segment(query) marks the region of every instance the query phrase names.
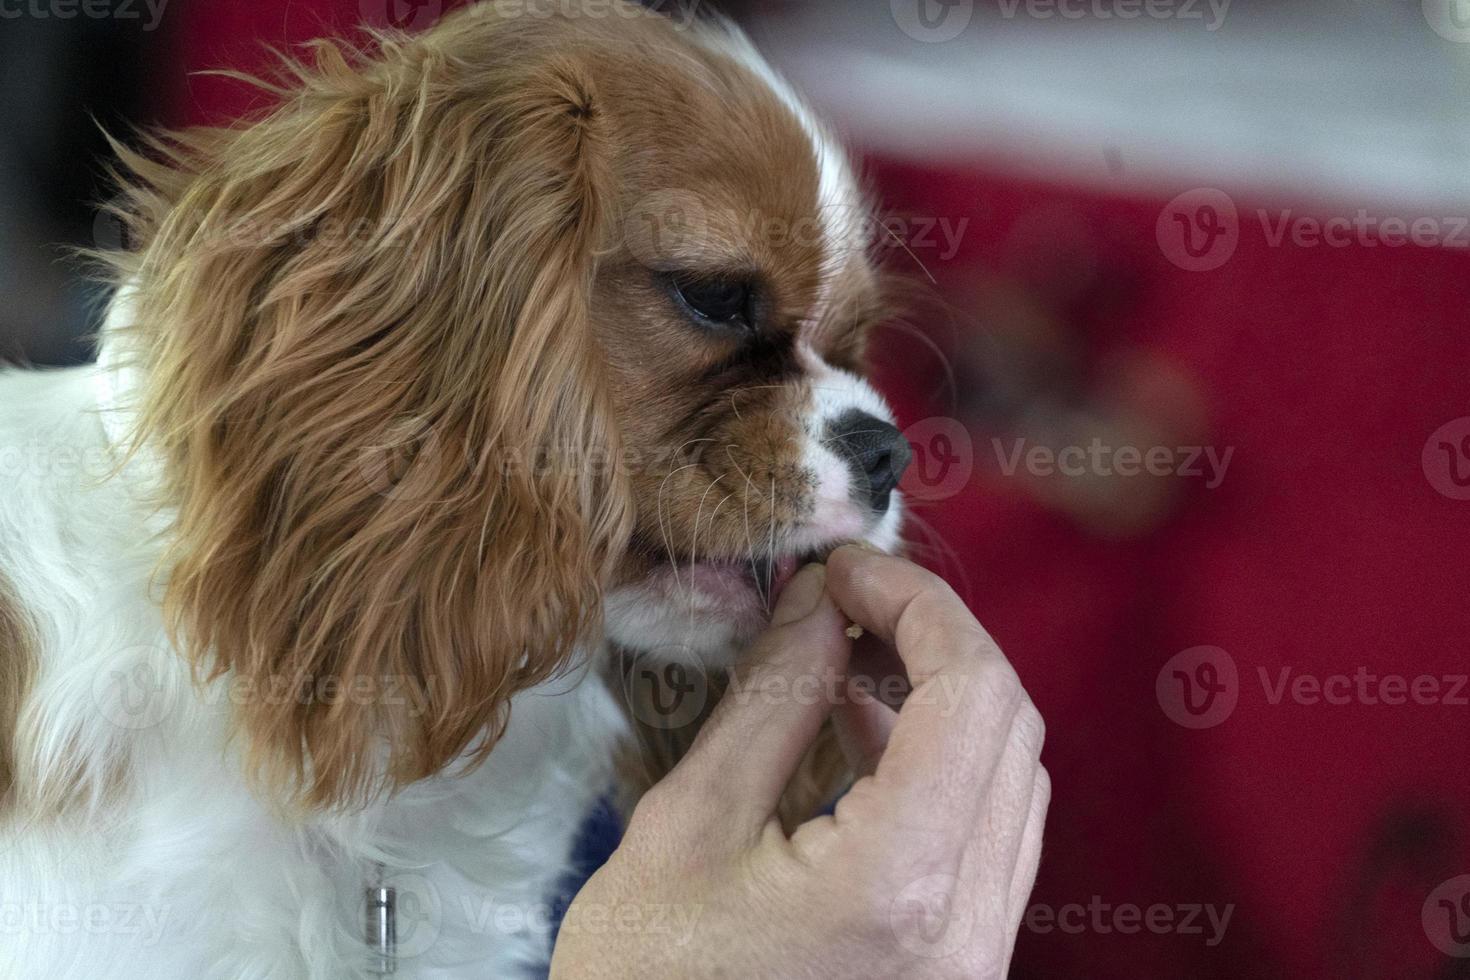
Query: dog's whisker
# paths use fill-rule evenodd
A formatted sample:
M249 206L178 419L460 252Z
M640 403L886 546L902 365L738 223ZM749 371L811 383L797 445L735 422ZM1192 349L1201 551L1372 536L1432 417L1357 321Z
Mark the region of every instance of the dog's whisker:
M690 583L688 594L692 621L694 608L694 567L697 561L697 546L700 522L704 503L712 489L724 478L725 474L722 474L707 486L699 501L692 533L689 555Z
M776 484L774 476L771 481L771 503L768 515L769 535L769 542L767 552L767 560L772 562L775 551L776 521ZM769 580L765 583L766 595L766 609L769 614L772 610L773 598L773 582Z
M677 553L672 542L669 530L665 525L663 515L663 500L668 483L673 477L684 470L695 467L699 463L691 463L671 471L665 478L661 484L659 492L656 496L656 517L667 553L672 557ZM676 589L683 588L678 574L677 561L671 561L671 566L674 576Z

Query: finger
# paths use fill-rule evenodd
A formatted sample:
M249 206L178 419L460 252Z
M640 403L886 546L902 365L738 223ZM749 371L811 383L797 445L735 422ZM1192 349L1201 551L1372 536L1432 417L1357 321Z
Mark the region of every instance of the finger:
M858 777L871 775L875 770L897 720L897 711L908 691L908 683L901 662L893 651L875 635L865 634L853 643L843 696L835 707L832 718L835 734L851 771Z
M953 869L922 863L910 870L905 892L921 891L922 883L934 891L948 896L948 902L938 906L943 916L925 936L927 956L949 959L959 975L1005 977L1023 911L1016 910L1016 877L1026 845L1026 828L1032 820L1039 768L1034 752L1029 724L1017 722L989 790L981 818L970 829L962 857Z
M887 642L898 654L915 686L933 673L987 652L999 657L998 647L949 586L941 578L907 560L853 546L838 548L828 560L827 588L839 607L858 624Z
M851 771L858 778L873 774L897 723L898 713L865 690L855 688L849 683L846 697L834 709L832 717L836 738Z
M1038 871L1043 847L1045 824L1051 797L1051 783L1046 768L1038 767L1030 805L1029 814L1018 857L1011 879L1010 910L1015 923L1011 937L1013 943L1028 910Z
M738 668L723 698L670 778L687 781L706 806L712 804L753 832L760 830L773 814L785 788L829 713L850 646L844 619L824 590L825 570L820 566L807 566L786 586L773 615L773 626L753 647L749 661Z
M829 561L827 587L841 609L869 631L892 643L915 684L896 720L874 774L876 797L887 805L890 827L920 827L932 836L934 858L959 860L987 787L1004 752L1015 716L1027 699L1009 663L951 589L932 574L901 559L849 547L837 550Z
M959 890L963 900L976 916L988 917L982 932L975 937L980 953L995 936L1006 935L1005 951L1012 948L1024 912L1039 855L1039 828L1032 832L1038 802L1044 807L1046 790L1042 788L1042 799L1038 799L1038 787L1045 778L1039 759L1044 732L1039 715L1028 704L1018 715L988 794L983 817L976 825L961 864Z

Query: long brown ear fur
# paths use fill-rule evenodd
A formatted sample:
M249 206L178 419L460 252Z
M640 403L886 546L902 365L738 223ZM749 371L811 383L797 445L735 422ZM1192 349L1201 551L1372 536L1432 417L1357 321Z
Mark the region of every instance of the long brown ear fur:
M290 64L279 106L254 125L154 138L148 155L123 153L133 175L127 214L137 251L116 261L136 308L130 339L148 379L140 409L136 446L162 453L176 524L163 572L168 623L202 680L227 675L253 772L269 790L314 806L356 801L436 772L466 752L482 760L505 725L511 694L565 669L579 641L598 629L602 586L629 533L631 502L610 468L594 471L586 461L616 459L617 444L587 313L596 256L610 223L606 140L594 85L573 51L496 58L481 26L462 20L415 39L382 35L372 55L319 43L313 65Z

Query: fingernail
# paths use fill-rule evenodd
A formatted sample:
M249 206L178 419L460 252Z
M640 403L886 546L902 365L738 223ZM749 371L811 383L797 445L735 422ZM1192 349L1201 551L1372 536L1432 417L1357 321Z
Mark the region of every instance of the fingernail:
M786 625L808 616L815 610L825 591L826 568L819 564L809 564L798 571L781 592L772 616L772 624L777 626Z

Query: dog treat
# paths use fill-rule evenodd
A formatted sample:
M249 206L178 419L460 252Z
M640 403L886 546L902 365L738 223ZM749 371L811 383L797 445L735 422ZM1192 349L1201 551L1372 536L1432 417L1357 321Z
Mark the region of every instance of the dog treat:
M847 636L853 640L857 640L863 635L864 631L860 625L854 623L848 626L845 631Z

